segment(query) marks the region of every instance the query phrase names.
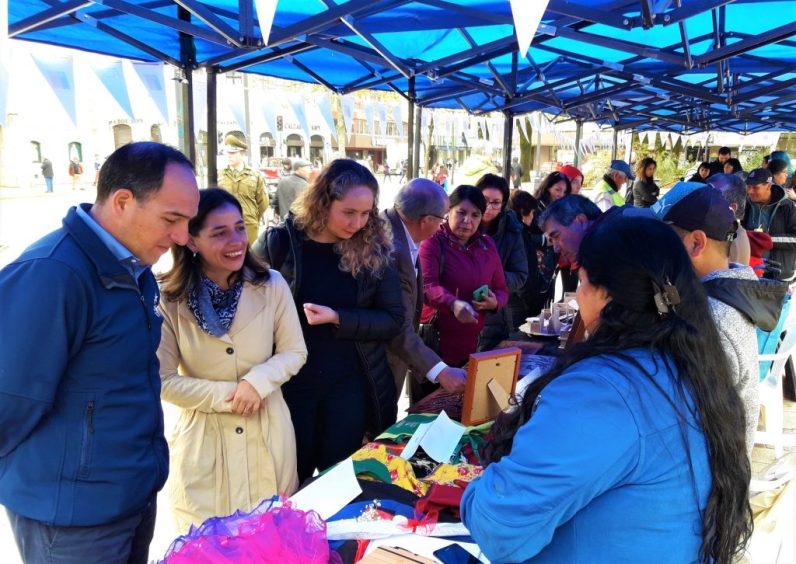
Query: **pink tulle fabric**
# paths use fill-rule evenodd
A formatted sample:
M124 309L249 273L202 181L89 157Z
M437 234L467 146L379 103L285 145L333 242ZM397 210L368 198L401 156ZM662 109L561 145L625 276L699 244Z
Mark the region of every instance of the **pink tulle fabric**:
M326 564L342 564L339 555L330 549L327 540L325 523L315 511L306 512L284 505L275 504L275 499L262 501L251 513L237 512L230 516L207 519L199 528L192 527L188 534L174 540L161 564L224 564L262 562L285 564L291 562Z

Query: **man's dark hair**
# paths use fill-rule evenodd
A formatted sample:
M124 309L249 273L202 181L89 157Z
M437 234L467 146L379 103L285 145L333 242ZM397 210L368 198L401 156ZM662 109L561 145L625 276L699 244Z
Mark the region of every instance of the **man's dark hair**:
M97 185L97 202L104 202L116 191L123 188L131 191L137 200L145 200L155 193L159 191L162 185L167 165L172 163L186 167L193 171L193 165L183 153L169 146L155 142L134 142L120 147L109 156L100 169Z
M718 154L723 155L729 155L731 154L731 150L729 147L723 146L718 150Z
M746 186L742 178L735 174L718 173L710 176L707 182L710 186L719 191L728 203L736 205L735 216L739 221L744 216L747 197Z
M598 218L602 215L601 211L592 201L585 197L580 195L568 195L553 202L548 206L537 220L537 224L543 229L546 221L551 218L563 226L569 226L580 213L584 214L588 220L592 221Z

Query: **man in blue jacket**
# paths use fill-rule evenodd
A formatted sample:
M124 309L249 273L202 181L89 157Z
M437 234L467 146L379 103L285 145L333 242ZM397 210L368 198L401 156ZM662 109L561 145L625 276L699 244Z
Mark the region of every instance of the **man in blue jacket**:
M156 496L168 474L168 452L164 437L157 349L159 345L161 321L156 311L159 293L150 267L173 244L186 244L188 220L197 213L198 192L192 164L178 151L156 142L127 144L114 152L100 169L96 203L70 208L60 228L31 245L19 258L0 271L0 295L4 307L0 320L0 504L5 505L22 559L27 562L88 563L93 562L146 563L155 522Z

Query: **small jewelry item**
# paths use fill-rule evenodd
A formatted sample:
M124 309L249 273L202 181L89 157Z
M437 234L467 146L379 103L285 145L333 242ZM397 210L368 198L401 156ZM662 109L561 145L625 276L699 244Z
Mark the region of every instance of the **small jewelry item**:
M655 290L654 299L659 315L663 317L672 312L676 312L675 307L681 303L681 299L678 291L676 287L672 285L668 276L663 287L659 286L655 281L651 281Z

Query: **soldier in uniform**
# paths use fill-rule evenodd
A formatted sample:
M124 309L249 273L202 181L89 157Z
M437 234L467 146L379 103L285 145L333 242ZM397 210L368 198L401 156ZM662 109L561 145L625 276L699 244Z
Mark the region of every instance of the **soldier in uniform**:
M228 166L219 175L218 186L230 192L237 198L241 205L248 239L251 245L257 238L260 221L269 206L269 200L261 173L247 166L244 160L247 144L233 135L227 135L224 141L226 153L228 157Z

